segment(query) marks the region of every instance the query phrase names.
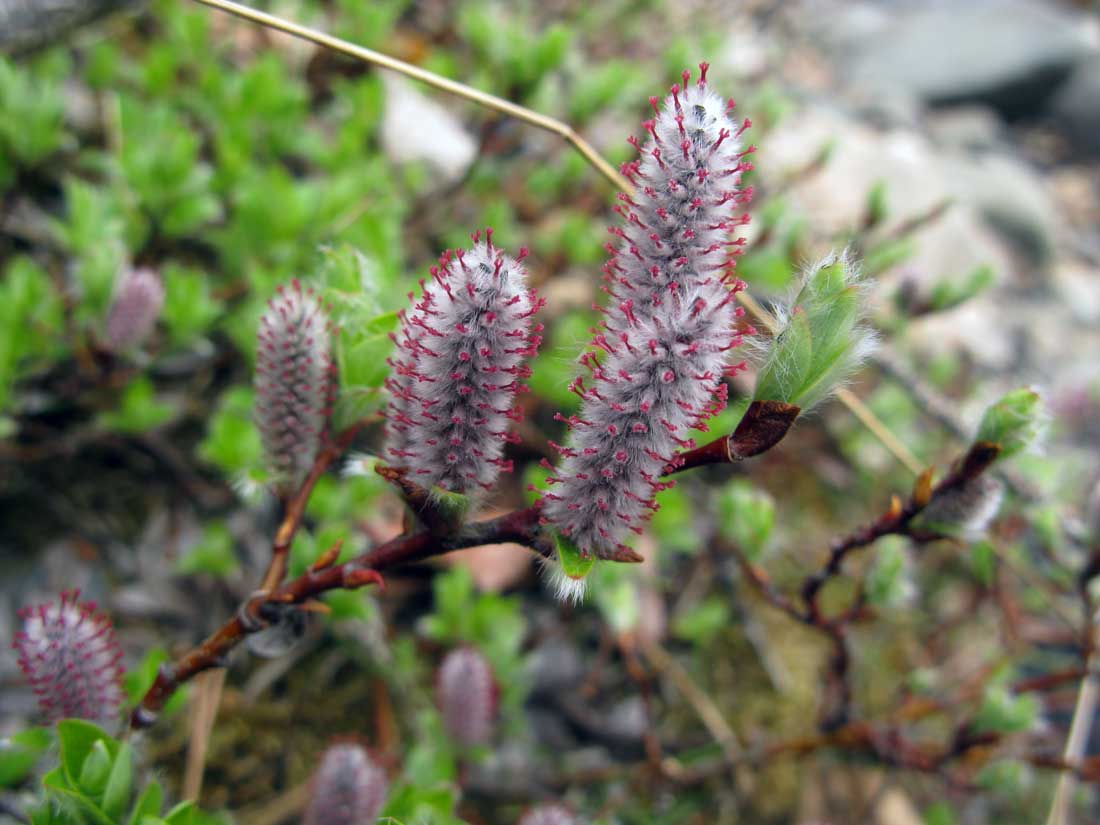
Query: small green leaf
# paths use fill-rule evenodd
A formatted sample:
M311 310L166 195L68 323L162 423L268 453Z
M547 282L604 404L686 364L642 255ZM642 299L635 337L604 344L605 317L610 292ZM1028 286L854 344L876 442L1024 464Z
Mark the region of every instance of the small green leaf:
M141 433L152 429L169 421L173 416L175 411L172 405L160 402L156 397L154 385L148 378L141 376L130 383L119 401L116 410L101 414L100 423L106 428L125 433Z
M176 566L177 572L187 575L205 573L221 578L227 578L237 571L239 564L235 551L235 541L228 527L222 521L213 521L207 525L199 542L184 553L178 560Z
M924 811L923 817L924 825L958 825L959 820L950 804L942 801L933 804Z
M163 793L159 782L153 780L144 789L135 803L128 820L128 825L140 825L148 817L158 817L162 805Z
M865 586L868 599L871 604L880 607L896 607L902 603L911 591L910 582L906 572L907 562L903 542L884 540L878 545L875 560L866 578Z
M323 599L332 611L330 615L333 620L349 620L365 622L370 620L377 615L373 599L366 590L351 591L347 590L333 590L324 594Z
M113 820L118 820L124 811L131 797L133 773L133 752L129 743L122 743L116 756L104 790L101 806L105 814Z
M596 560L594 556L585 556L575 544L565 536L555 533L554 537L558 558L564 573L572 579L582 579L595 567Z
M44 728L31 728L0 740L0 788L11 788L22 782L31 772L44 752L48 749L52 741L51 731Z
M739 547L751 561L758 561L768 547L775 526L775 504L771 496L744 479L734 479L725 485L718 494L718 528L723 537Z
M872 186L868 193L866 203L866 227L872 228L880 224L889 216L888 197L888 186L884 180L877 180Z
M987 732L1005 734L1018 733L1032 728L1037 721L1040 707L1037 698L1031 694L1013 694L1004 684L992 684L986 689L982 704L974 718L974 728L976 732Z
M677 617L673 623L673 632L678 638L704 646L708 646L718 633L730 625L731 614L728 599L716 596L711 596L695 605L691 609Z
M79 787L87 794L98 797L105 790L112 768L112 761L103 740L101 739L94 742L90 752L85 759L82 766L78 783Z
M987 541L982 541L973 545L971 549L970 564L972 570L980 582L987 587L992 585L995 579L996 571L996 554L992 545Z
M245 387L235 387L224 394L219 403L217 410L209 421L206 437L198 448L200 457L231 475L249 471L262 464L262 448L259 434L252 421L254 395L252 389Z
M193 801L183 801L174 806L164 817L164 821L170 825L190 825L195 811L195 805Z
M976 440L996 444L1001 448L998 458L1007 458L1032 446L1039 438L1046 421L1042 399L1037 391L1027 388L1020 388L1007 394L986 410L979 427Z
M78 785L77 779L80 775L85 761L92 752L95 744L108 738L107 734L100 728L90 722L78 719L65 719L57 724L60 749L61 765L70 784L74 787Z
M429 492L431 503L448 524L460 525L465 519L471 505L470 497L460 493L449 491L434 485Z
M95 825L117 825L112 820L108 818L90 798L70 784L66 778L63 769L59 767L46 775L43 779L43 785L48 795L64 811L71 814L73 819L81 825L86 825L89 821Z

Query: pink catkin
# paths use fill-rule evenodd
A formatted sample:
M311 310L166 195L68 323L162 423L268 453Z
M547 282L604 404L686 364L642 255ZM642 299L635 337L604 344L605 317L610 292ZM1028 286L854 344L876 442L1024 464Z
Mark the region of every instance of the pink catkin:
M650 136L644 146L632 139L642 156L622 169L637 187L635 196L620 195L620 224L610 230L616 238L605 271L609 300L589 351L580 359L590 375L576 379L572 388L583 400L580 413L566 420L571 430L568 446L555 446L563 457L543 495L544 519L576 544L584 555L612 559L635 558L623 541L629 531L637 532L656 508L654 495L669 484L658 480L679 449L693 446L687 434L725 406L724 378L744 365L730 365L730 351L742 341L734 323L743 312L734 304L736 292L744 287L732 274L741 239L731 241L729 235L748 220L738 212L752 192L740 187L741 174L751 168L739 139L749 121L739 126L729 118L733 106L709 90L705 63L697 85L674 86L662 106L650 99L658 116L644 125Z
M527 811L519 821L519 825L578 825L578 821L569 809L557 803L538 806Z
M313 779L311 798L303 818L304 825L372 825L377 819L386 799L388 783L385 773L371 759L364 748L356 744L340 743L331 746L326 750Z
M126 273L119 284L109 311L106 327L107 343L111 350L118 352L141 344L152 331L163 307L165 296L163 285L157 273L147 269L135 269Z
M13 646L19 653L18 661L36 694L42 711L51 721L72 717L101 722L115 722L124 698L121 683L123 673L122 656L110 619L98 611L95 602L79 602L79 590L62 593L60 600L22 609L19 614L23 622L23 630L15 635Z
M255 419L261 435L265 456L277 491L282 495L292 495L308 474L321 447L327 426L335 385L330 346L332 327L320 300L311 288L303 288L296 279L289 287L281 287L260 320L255 381Z
M519 415L513 407L516 394L527 389L521 382L531 373L523 360L537 351L541 325L533 325L532 317L543 304L526 285L526 273L521 263L526 251L514 260L492 244L492 230L484 234L474 233L474 245L468 250L444 253L429 280L421 282L422 296L409 312L403 312L400 330L394 337L398 349L389 361L393 371L386 384L391 396L387 414L385 457L396 466L408 470L411 480L426 488L438 486L452 492L471 494L490 488L501 471L512 467L502 456L505 442L513 439L509 426Z
M491 738L498 700L498 691L489 663L482 654L472 648L464 647L449 652L441 664L437 673L436 685L437 699L445 727L454 740L466 746L484 745Z

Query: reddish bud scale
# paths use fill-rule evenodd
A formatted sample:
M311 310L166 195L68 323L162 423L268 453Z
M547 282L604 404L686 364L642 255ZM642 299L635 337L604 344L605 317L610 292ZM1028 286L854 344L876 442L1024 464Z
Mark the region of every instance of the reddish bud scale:
M309 473L323 441L335 386L333 365L330 352L331 324L319 299L312 289L304 289L296 279L289 288L281 287L260 320L255 381L256 400L255 419L261 435L265 456L277 490L283 495L293 493Z
M493 246L489 229L483 241L476 232L472 249L444 254L428 281L422 282L423 294L410 311L403 313L390 377L386 383L392 397L387 412L386 457L396 466L408 469L412 481L425 488L436 486L466 495L490 488L501 470L510 466L501 458L505 442L510 439L509 424L518 417L513 405L516 393L527 389L520 381L531 373L523 359L534 354L541 340L531 318L543 303L525 286L526 272L519 262Z
M578 821L570 810L559 804L545 804L532 809L525 813L521 819L518 825L578 825Z
M449 652L441 664L437 674L436 685L437 699L445 727L454 740L466 746L482 745L487 743L491 736L498 703L498 690L488 662L482 654L472 648L464 647Z
M581 360L591 375L573 386L583 400L581 412L569 420L571 437L544 500L544 517L588 555L614 559L631 556L622 541L628 531L637 531L656 508L654 494L667 485L658 480L679 449L692 446L687 434L724 406L726 390L721 377L730 371L729 351L741 342L734 325L741 312L734 304L734 293L744 286L731 275L741 244L729 236L745 219L735 212L750 196L739 184L746 167L738 141L739 127L730 120L727 103L709 90L703 76L696 86L674 87L662 107L654 100L657 118L644 124L651 137L641 149L641 160L627 166L638 191L616 208L624 220L610 231L618 238L605 269L609 301L589 352Z
M163 307L165 295L164 288L157 274L149 269L135 269L126 273L118 285L108 315L106 330L107 344L111 350L118 352L141 344L152 331Z
M312 796L303 819L304 825L368 825L376 821L385 802L388 786L386 775L370 758L364 748L356 744L343 743L329 746L313 778Z
M110 619L97 611L95 602L79 602L79 591L63 592L59 602L50 602L21 610L19 614L23 621L23 630L15 635L13 646L19 653L18 661L36 694L42 711L51 721L72 717L101 722L115 722L124 698L121 683L123 673L122 656Z

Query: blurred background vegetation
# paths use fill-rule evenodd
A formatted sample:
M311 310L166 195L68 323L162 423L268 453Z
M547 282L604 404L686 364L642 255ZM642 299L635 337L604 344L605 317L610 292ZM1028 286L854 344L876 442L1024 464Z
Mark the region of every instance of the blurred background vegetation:
M632 156L626 139L681 70L709 59L711 83L753 121L755 200L740 275L765 306L791 293L799 266L832 248L852 246L874 286L874 319L886 343L853 388L923 466L950 462L971 436L981 409L1011 385L1041 383L1055 417L1046 454L1017 457L1005 471L1013 492L992 532L976 542L881 540L824 594L837 607L865 587L875 616L855 627L854 701L865 719L886 717L924 696L942 710L905 724L913 740L940 743L967 717L1005 737L935 771L892 770L880 760L815 743L828 643L761 602L727 551L735 544L784 591L824 562L830 538L876 516L912 487L913 473L841 404L828 404L761 460L695 472L661 495L639 568L601 565L583 606L556 604L526 554L486 547L391 579L386 593L329 593L330 613L281 659L234 658L211 742L201 803L248 825L293 821L318 754L334 736L362 737L395 777L387 813L403 821L513 823L533 801L564 798L590 823L879 822L885 825L1042 821L1057 777L1030 757L1061 754L1078 680L1035 695L1010 689L1025 677L1080 667L1092 600L1087 569L1100 529L1088 492L1096 482L1100 292L1100 150L1086 124L1097 83L1097 15L1071 4L975 4L700 2L517 3L287 0L267 9L570 122L616 165ZM297 277L323 288L340 326L341 419L378 415L394 314L440 252L489 224L506 250L528 245L533 282L549 302L514 475L502 484L489 512L521 505L576 398L566 389L592 322L614 193L584 160L553 136L304 43L181 0L157 0L80 29L48 47L0 63L0 637L12 636L15 607L76 585L116 617L138 696L164 658L184 650L228 617L262 574L278 512L263 492L259 438L250 421L256 321L277 286ZM318 484L290 564L298 573L338 537L350 555L397 532L402 507L361 456ZM431 673L444 651L466 641L487 654L503 691L495 747L464 754L447 740L431 695ZM102 346L115 282L132 265L159 271L167 296L155 336L122 355ZM143 741L147 765L178 790L190 724L186 697ZM9 655L0 659L0 735L33 721L33 701ZM728 432L751 385L751 373L732 384L730 409L712 428ZM1086 784L1074 801L1081 816L1095 818L1100 800ZM1005 35L980 17L982 9L1030 30ZM984 75L952 51L959 42L972 46ZM356 445L366 452L380 445L379 423Z

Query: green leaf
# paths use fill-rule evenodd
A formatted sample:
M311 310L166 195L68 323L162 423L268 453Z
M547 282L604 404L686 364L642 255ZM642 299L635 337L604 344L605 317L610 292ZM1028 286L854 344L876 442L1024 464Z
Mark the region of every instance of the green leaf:
M959 820L950 804L946 802L938 802L925 809L923 816L924 825L958 825Z
M996 553L992 545L987 541L981 541L974 544L971 549L970 562L971 569L980 582L987 587L992 586L996 575Z
M171 340L178 346L185 345L208 333L222 312L222 304L211 297L208 277L201 271L173 265L164 270L165 300L162 316L171 336Z
M973 269L964 278L948 278L937 283L934 287L928 301L930 308L934 311L944 311L959 306L994 285L996 281L994 269L988 265L983 265Z
M105 814L113 820L118 820L122 815L131 796L133 775L133 752L129 743L122 743L116 756L104 790L101 806Z
M622 634L636 630L641 619L641 607L636 578L635 565L604 564L599 567L599 577L593 589L596 603L604 619L615 633Z
M198 448L199 455L203 460L215 465L231 476L255 470L262 464L262 447L259 433L252 421L254 395L251 388L237 386L225 393L219 403L216 411L209 421L206 437Z
M375 603L369 592L362 590L351 591L347 590L333 590L324 594L323 599L331 609L331 619L336 620L349 620L365 622L369 621L377 615Z
M687 611L676 617L673 623L673 632L678 638L703 646L708 646L719 632L730 626L731 614L728 600L718 596L711 596L694 605Z
M164 817L164 821L170 825L191 825L195 810L195 805L193 801L183 801L174 806Z
M701 536L695 521L695 510L692 498L679 485L659 492L655 498L659 508L651 520L652 529L663 547L678 552L691 553L697 551L701 546Z
M176 564L177 572L188 575L203 573L220 578L226 578L234 574L240 566L235 551L235 541L228 527L221 521L213 521L207 525L199 542L186 551L178 560Z
M986 410L979 427L976 440L996 444L1001 448L998 458L1006 458L1015 455L1031 446L1039 439L1045 424L1045 413L1042 399L1037 391L1027 388L1020 388L1007 394Z
M813 348L810 320L805 311L800 308L796 308L789 322L772 343L773 350L757 379L754 400L768 400L800 405L799 392L806 381L811 367Z
M126 433L140 433L148 431L171 420L175 412L174 406L158 401L153 382L144 376L140 376L130 383L121 397L115 410L101 414L100 422L105 428Z
M564 573L572 579L581 579L588 575L595 565L597 559L592 555L585 556L575 544L568 538L555 532L554 537L558 558Z
M52 743L51 730L44 728L31 728L0 740L0 788L11 788L22 782L33 770L39 759Z
M910 591L910 582L907 575L907 561L903 542L884 540L877 545L875 560L866 578L865 586L869 603L879 607L896 607L906 599Z
M81 768L78 784L83 791L92 796L99 797L105 789L112 769L112 761L102 738L93 743L91 751L85 759Z
M1032 694L1014 694L1005 686L999 683L990 685L985 692L982 703L974 719L974 728L977 733L988 732L1008 735L1031 729L1037 723L1040 707L1038 699Z
M85 761L92 752L96 743L110 739L103 730L90 722L78 719L65 719L57 724L61 762L65 777L72 786L76 787Z
M153 780L144 789L135 803L128 820L128 825L139 825L148 817L158 817L162 805L163 793L159 782Z
M1007 758L993 760L985 765L976 778L978 786L994 793L1008 798L1025 799L1029 796L1028 790L1032 783L1033 775L1031 766L1019 760Z
M723 537L739 547L751 561L758 561L768 547L775 526L775 505L771 495L743 479L733 479L719 491L717 500L718 512L718 528Z
M889 216L888 197L888 186L885 180L878 180L872 186L868 193L866 203L866 227L872 228L880 224Z
M117 825L105 815L93 801L69 783L64 774L63 769L59 767L46 775L43 779L43 785L48 796L75 819L81 825L87 825L89 820L96 825Z

